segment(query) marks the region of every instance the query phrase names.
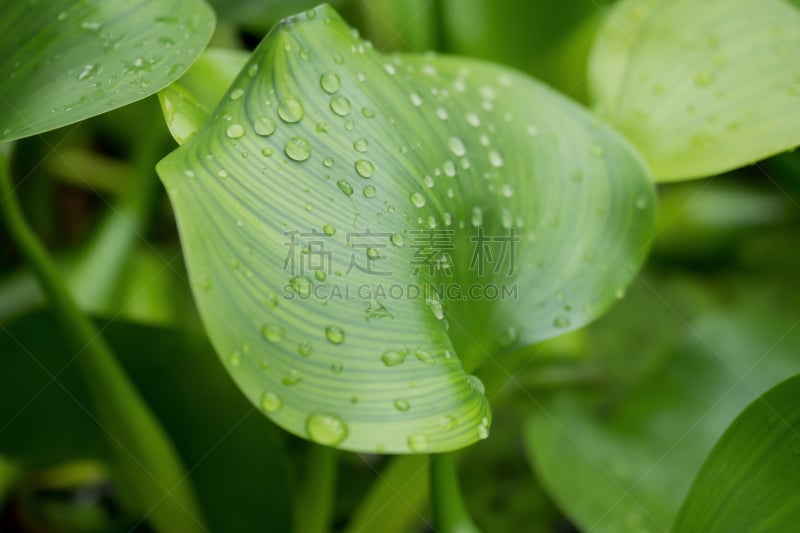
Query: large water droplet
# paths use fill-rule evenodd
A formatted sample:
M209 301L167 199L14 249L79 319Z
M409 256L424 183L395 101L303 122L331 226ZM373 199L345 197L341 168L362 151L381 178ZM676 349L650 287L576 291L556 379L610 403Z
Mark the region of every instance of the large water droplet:
M262 394L260 401L260 405L263 410L267 412L274 412L278 410L282 407L282 401L278 395L272 392L266 392Z
M342 328L335 326L328 326L325 330L325 335L328 341L333 344L338 345L343 343L345 339L345 334Z
M341 418L335 415L324 414L320 413L312 413L308 418L306 424L306 429L310 438L317 443L329 446L333 446L341 442L347 437L348 431L347 426Z
M281 101L278 108L278 115L285 123L295 123L300 121L304 115L304 109L302 104L297 98L289 97L282 100Z
M287 142L284 149L284 153L291 159L300 162L307 160L310 156L311 152L311 145L304 137L292 137Z
M382 354L381 359L384 365L388 367L391 367L399 365L403 363L408 353L405 351L388 350Z
M244 128L239 124L232 124L227 128L226 133L227 137L234 139L240 138L244 136L245 132Z
M363 178L369 178L373 176L374 172L374 167L373 163L367 160L359 160L355 162L355 168L358 174Z
M330 94L334 94L339 90L341 85L339 77L334 73L330 72L326 72L320 76L320 85L322 89L326 92Z
M262 326L262 334L264 338L271 342L278 342L282 340L285 333L283 327L279 325L274 325L271 324Z
M336 114L340 116L345 116L349 114L351 108L350 101L345 97L340 95L331 98L330 105L330 109Z

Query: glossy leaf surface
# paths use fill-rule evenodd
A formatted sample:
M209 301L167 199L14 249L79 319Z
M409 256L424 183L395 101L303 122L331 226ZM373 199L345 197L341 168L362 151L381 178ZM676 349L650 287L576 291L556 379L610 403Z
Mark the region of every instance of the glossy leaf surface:
M171 197L196 298L210 338L240 387L267 415L288 430L321 443L350 449L399 453L441 451L462 447L487 436L491 413L480 383L468 373L494 355L579 327L602 312L638 268L653 221L653 189L641 161L621 138L574 104L541 85L508 69L477 61L435 56L381 56L353 34L333 10L326 6L280 23L257 49L204 126L158 165L159 173Z
M752 163L800 144L800 23L800 10L781 0L704 0L625 0L615 7L594 45L589 66L590 94L598 112L623 132L641 151L648 161L657 180L668 181L708 176Z
M106 0L59 1L27 0L10 0L4 3L0 27L0 69L4 74L0 82L0 142L22 138L73 123L141 99L156 92L178 78L201 53L213 31L215 19L210 7L201 0L134 0L123 2L110 2Z

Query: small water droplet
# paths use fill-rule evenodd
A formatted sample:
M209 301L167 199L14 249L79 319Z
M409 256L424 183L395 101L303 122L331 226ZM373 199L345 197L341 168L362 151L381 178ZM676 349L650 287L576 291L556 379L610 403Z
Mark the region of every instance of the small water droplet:
M362 153L366 152L368 148L368 142L366 139L360 138L354 142L354 148L357 152Z
M373 163L368 160L359 160L355 162L355 168L358 174L363 178L369 178L373 176L374 172L374 167Z
M338 180L337 185L342 192L348 196L351 196L353 193L353 188L351 184L345 180Z
M240 138L244 136L245 132L244 128L239 124L232 124L227 128L226 133L227 137L234 139Z
M485 387L482 381L476 375L468 374L465 379L472 390L481 395L485 395Z
M703 88L707 87L713 83L714 79L714 75L709 72L702 71L695 74L694 78L695 84L699 87Z
M371 119L375 117L375 113L372 109L367 107L363 107L361 111L362 115L366 118Z
M332 236L336 233L336 229L333 225L327 224L323 226L323 231L326 235L330 236Z
M452 161L448 160L443 164L443 170L446 176L450 177L454 177L456 174L456 169L455 165Z
M274 120L269 117L263 116L254 121L253 126L254 130L257 135L263 136L267 136L271 135L275 132L276 128L276 124Z
M283 327L279 325L274 325L271 324L262 326L262 334L264 338L271 342L278 342L282 340L285 333Z
M492 166L496 168L502 167L504 163L502 156L495 150L491 150L489 153L489 161Z
M466 148L463 142L460 138L455 137L451 137L448 141L448 146L455 155L460 157L466 155Z
M261 150L262 155L267 157L271 157L273 155L274 151L270 147L266 147Z
M393 402L395 408L399 411L400 411L404 412L409 410L410 406L409 402L403 399L398 399Z
M300 162L307 160L310 156L311 152L311 147L309 142L303 137L292 137L287 142L284 149L284 153L292 160Z
M297 348L299 355L305 357L309 357L312 352L312 346L308 341L304 341L299 343Z
M226 178L228 177L228 173L227 171L223 169L219 169L217 172L217 176L221 178Z
M319 281L324 281L327 279L327 275L325 271L323 270L315 270L314 277Z
M422 208L426 203L424 196L418 192L414 192L408 197L413 205L418 208Z
M343 441L348 436L348 430L346 425L342 419L335 415L316 413L312 413L308 418L306 424L306 429L310 439L318 443L329 446L333 446Z
M509 326L501 330L499 337L499 342L502 347L508 347L512 345L516 342L518 335L516 328Z
M554 327L561 329L569 327L571 324L571 322L567 316L563 315L559 315L554 319L553 323Z
M336 114L343 117L349 115L351 108L350 101L346 97L339 95L331 98L330 105L330 109Z
M438 299L434 298L426 298L426 303L434 315L438 320L442 320L444 317L444 312L443 307L441 303Z
M436 358L428 352L423 350L418 350L414 352L416 357L420 362L427 364L432 365L436 364Z
M367 198L372 198L374 197L376 193L376 189L375 187L371 185L366 185L368 186L365 186L362 192L363 192L363 196Z
M328 157L326 158L324 158L322 162L323 164L326 168L330 168L333 167L334 163L334 161L332 158Z
M302 103L297 99L289 96L288 98L282 99L278 108L278 115L285 123L297 123L304 117L304 109Z
M289 374L284 376L281 380L281 383L286 386L293 386L297 384L302 380L299 374L296 369L291 369Z
M258 73L259 67L257 64L253 64L248 67L248 75L251 79L252 78Z
M395 233L391 235L390 240L392 244L398 247L403 246L404 244L404 239L403 235L398 233Z
M340 374L343 370L343 365L340 363L336 362L331 365L331 372L336 375Z
M444 415L439 418L439 425L446 430L450 430L454 429L457 425L458 421L456 417L452 415Z
M229 96L231 100L237 100L241 98L244 94L244 90L240 88L239 88L232 90Z
M391 367L399 365L403 363L407 355L407 351L388 350L381 355L381 359L383 363L386 367Z
M418 107L422 105L422 100L419 94L415 93L411 93L409 96L411 103L416 107Z
M482 225L483 221L483 214L482 210L479 206L475 206L472 210L470 219L471 223L474 227L478 227Z
M260 401L260 405L263 410L267 412L274 412L278 410L282 407L282 401L278 395L272 392L266 392L262 394Z
M328 326L325 330L325 335L328 341L333 344L338 345L343 343L345 339L345 334L342 328L335 326Z
M477 114L471 112L466 114L466 119L468 123L469 124L474 127L479 127L480 125L480 120Z
M413 434L408 437L407 442L410 449L414 451L423 451L427 449L428 445L427 439L425 435L421 434Z
M232 366L237 367L240 365L241 361L241 353L237 350L233 350L229 355L229 362Z
M334 73L330 72L326 72L321 75L320 80L320 85L322 89L329 94L333 94L339 91L341 85L339 77Z

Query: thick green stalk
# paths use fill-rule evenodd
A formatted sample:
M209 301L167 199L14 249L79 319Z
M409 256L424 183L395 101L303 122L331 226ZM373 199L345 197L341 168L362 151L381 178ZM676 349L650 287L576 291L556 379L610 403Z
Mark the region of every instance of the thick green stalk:
M476 533L480 531L470 518L461 496L456 469L455 457L453 453L439 454L431 456L430 472L431 490L431 503L435 530L440 533Z
M310 443L303 478L294 498L294 533L323 533L331 531L331 525L338 467L337 460L338 451L334 448Z
M345 533L400 533L411 530L423 521L428 504L430 484L429 480L428 455L401 455L390 459L388 463L381 471L366 494L361 500L358 507L353 513Z
M204 531L198 507L179 458L160 423L140 396L123 371L105 340L91 321L81 312L66 286L58 269L37 237L26 222L13 190L10 172L11 144L0 145L0 203L11 236L33 270L61 327L64 336L82 372L94 406L94 413L119 460L120 475L126 489L132 493L141 511L148 515L151 523L162 533Z

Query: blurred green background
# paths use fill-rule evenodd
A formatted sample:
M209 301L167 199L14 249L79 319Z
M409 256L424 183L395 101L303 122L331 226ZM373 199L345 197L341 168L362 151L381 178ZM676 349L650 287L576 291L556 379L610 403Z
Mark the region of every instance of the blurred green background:
M800 294L795 289L800 260L800 153L787 153L729 174L689 183L660 186L659 224L650 260L637 280L609 314L590 327L510 355L504 370L490 365L482 371L495 416L491 438L459 453L463 491L474 519L485 531L657 531L657 521L672 519L699 466L725 428L748 403L778 381L800 371ZM306 443L284 433L255 411L233 384L206 339L191 300L171 211L152 168L173 147L154 97L103 116L20 142L16 162L20 198L35 229L57 257L81 305L92 313L136 385L168 431L189 470L213 532L283 531L291 529L291 494ZM51 532L150 531L139 510L128 507L118 494L106 440L90 409L71 354L4 228L0 232L0 531ZM609 1L427 0L339 0L331 3L379 49L389 51L437 51L481 57L509 65L542 79L578 101L586 99L586 54ZM388 458L342 453L335 513L337 527L354 531L430 531L425 464L412 457L387 475L401 483L371 510L364 499ZM253 48L277 20L315 4L299 0L212 1L220 19L213 46ZM135 224L121 223L123 215L134 217Z

